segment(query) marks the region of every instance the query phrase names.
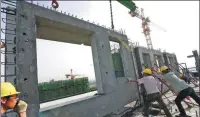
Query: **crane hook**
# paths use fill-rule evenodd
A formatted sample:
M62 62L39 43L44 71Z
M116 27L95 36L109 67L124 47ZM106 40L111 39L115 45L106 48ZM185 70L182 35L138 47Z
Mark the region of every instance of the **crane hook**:
M52 7L56 9L60 6L59 5L57 1L58 0L52 0Z

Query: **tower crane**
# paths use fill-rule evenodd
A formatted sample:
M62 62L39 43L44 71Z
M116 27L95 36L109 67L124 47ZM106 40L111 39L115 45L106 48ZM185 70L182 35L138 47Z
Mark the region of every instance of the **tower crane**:
M143 33L145 36L148 49L153 49L153 45L151 40L150 31L151 31L149 25L150 24L156 27L165 32L167 31L163 28L157 25L149 20L149 17L145 17L144 13L144 9L141 8L140 12L138 9L138 8L132 0L116 0L130 10L129 13L132 17L136 17L142 20L142 25ZM113 19L111 19L111 23L113 23L113 21L112 21ZM111 0L110 0L110 4L111 4ZM110 10L112 10L111 8Z
M70 76L71 80L75 79L76 76L80 76L76 74L73 74L73 70L71 68L70 70L70 74L66 74L65 76L67 77L65 78L69 78Z
M129 13L132 17L136 17L142 20L142 25L143 33L145 36L148 49L153 49L153 46L151 38L150 31L151 31L149 25L150 24L157 27L158 28L163 31L165 32L167 31L163 28L157 25L149 20L149 17L145 17L144 13L144 9L142 8L141 7L141 11L137 10L133 11L130 11Z

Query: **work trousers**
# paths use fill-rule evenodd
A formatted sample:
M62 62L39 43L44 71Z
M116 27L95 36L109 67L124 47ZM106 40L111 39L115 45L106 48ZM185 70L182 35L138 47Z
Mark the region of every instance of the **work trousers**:
M175 100L175 102L180 112L180 115L184 115L182 116L186 115L186 113L181 103L181 101L187 97L188 96L189 96L195 100L195 102L199 104L200 106L200 97L198 97L193 88L189 87L190 88L187 88L181 91L178 95Z
M149 106L152 101L157 101L162 109L163 109L167 117L172 117L172 116L164 102L160 93L158 92L159 93L148 94L146 97L146 101L145 99L144 106L145 106L144 109L144 117L148 117L149 115Z

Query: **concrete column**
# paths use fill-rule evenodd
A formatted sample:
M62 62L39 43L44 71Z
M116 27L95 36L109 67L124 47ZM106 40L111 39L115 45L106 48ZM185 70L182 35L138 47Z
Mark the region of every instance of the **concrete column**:
M170 64L169 63L168 57L166 53L163 53L164 63L166 65Z
M137 48L134 48L134 52L133 56L135 56L135 59L137 66L138 79L139 78L143 77L142 76L141 72L143 67L142 65L143 61L142 56L139 50L139 47L135 47Z
M150 65L152 65L148 67L153 67L156 59L155 58L155 54L152 52L155 50L152 50L148 49L150 58Z
M164 59L163 55L160 55L159 58L159 63L160 61L159 66L160 64L159 68L160 67L164 65Z
M98 93L99 94L103 94L104 93L103 90L102 81L103 83L101 75L101 71L99 61L98 50L97 46L98 48L98 42L97 41L98 37L97 39L94 35L93 38L91 40L91 45L93 58L93 62L95 74L96 81L96 85Z
M138 72L138 67L139 69L138 65L141 66L140 62L141 64L140 59L136 59L139 58L138 54L135 49L136 48L130 48L133 50L131 55L132 57L135 74L137 80L138 78L139 80L140 76ZM137 86L137 90L140 104L144 103L143 100L143 98L140 94L141 87L138 85Z
M16 47L16 51L17 75L17 87L20 92L22 92L20 96L22 100L26 101L28 103L27 116L28 117L37 117L39 112L39 97L38 88L37 69L37 63L36 44L36 31L35 16L33 15L33 11L29 10L25 10L31 8L26 8L23 4L19 4L21 3L21 1L17 1L17 23L16 28L17 26L17 30L16 41L17 39Z
M120 43L120 47L121 55L122 60L124 69L125 77L130 77L134 80L136 80L137 76L136 77L136 72L134 68L134 65L132 57L131 58L132 54L130 50L129 50L124 46ZM131 63L133 64L130 64Z
M97 32L92 35L92 39L95 40L96 40L96 53L97 51L98 53L98 60L99 64L95 59L95 63L97 67L100 66L98 67L100 68L95 68L95 75L99 77L96 77L97 81L97 86L101 87L101 82L102 84L103 93L109 93L115 90L116 90L116 79L114 74L114 70L113 66L111 53L109 41L109 37L108 34L100 31L101 32ZM98 76L100 71L101 76L102 77Z

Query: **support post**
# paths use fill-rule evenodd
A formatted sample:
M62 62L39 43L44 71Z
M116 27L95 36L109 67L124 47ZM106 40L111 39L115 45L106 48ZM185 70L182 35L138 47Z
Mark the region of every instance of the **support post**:
M16 34L16 64L17 68L16 72L17 80L17 89L21 92L20 99L21 99L28 103L27 113L27 117L38 117L39 115L39 110L40 106L39 99L38 85L37 70L37 64L36 43L36 22L35 15L32 13L35 11L27 10L25 9L30 9L28 6L28 8L24 5L24 1L17 1L17 5Z

